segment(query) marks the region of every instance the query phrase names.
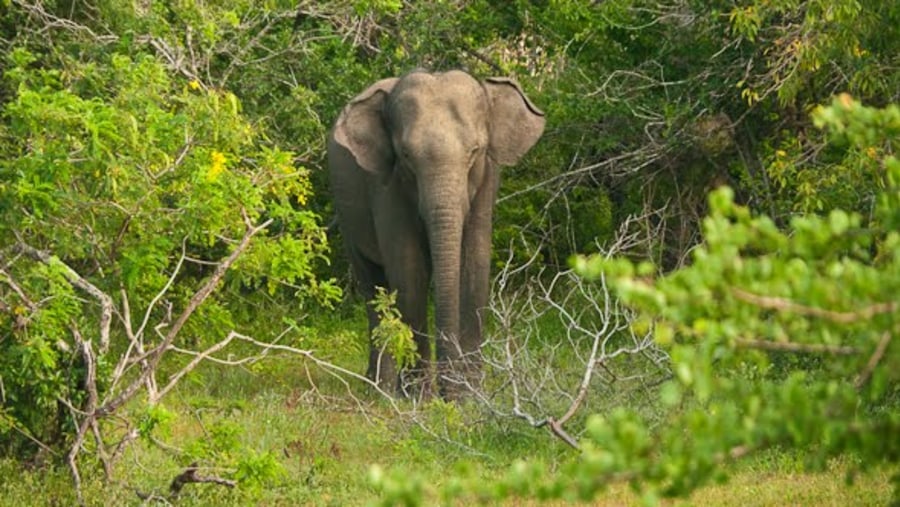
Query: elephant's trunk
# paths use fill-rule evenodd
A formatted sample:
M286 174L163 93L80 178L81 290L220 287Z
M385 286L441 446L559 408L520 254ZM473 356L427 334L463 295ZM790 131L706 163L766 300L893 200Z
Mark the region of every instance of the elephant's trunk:
M432 213L430 242L433 266L435 294L435 317L439 343L443 340L455 340L459 338L460 312L460 267L462 232L462 213L458 210L436 210ZM439 344L438 352L442 350ZM454 352L448 351L451 356Z
M435 296L436 350L439 369L445 369L448 361L459 358L460 318L461 249L464 218L468 202L464 185L445 181L441 192L435 192L423 189L422 195L435 197L433 202L420 202L421 207L420 211L425 219L429 235Z

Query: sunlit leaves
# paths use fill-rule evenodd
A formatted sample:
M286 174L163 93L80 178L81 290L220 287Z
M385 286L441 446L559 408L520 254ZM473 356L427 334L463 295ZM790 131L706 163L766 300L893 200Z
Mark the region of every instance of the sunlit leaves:
M137 422L137 431L141 437L150 440L152 436L158 436L166 434L171 428L171 424L178 416L160 404L147 406Z
M401 320L401 316L396 306L396 292L389 293L379 287L376 297L372 302L374 311L379 315L380 320L378 325L372 332L372 340L375 346L384 354L391 354L400 369L412 367L419 358L412 331L408 325Z
M266 452L258 453L252 450L249 450L237 460L235 477L239 484L245 487L259 489L266 485L283 478L286 474L286 470L273 452Z
M356 12L360 16L371 13L373 11L381 15L385 15L396 14L403 6L403 2L396 0L356 0L353 5Z
M828 107L820 106L813 111L812 116L815 125L820 128L827 128L838 138L847 139L857 147L866 150L866 155L872 158L878 153L869 151L876 146L887 145L893 147L897 144L897 138L900 134L900 106L893 104L881 109L877 109L863 106L859 101L847 94L839 94Z
M898 214L897 185L900 174L888 156L882 160L887 171L872 220L865 220L859 214L835 208L825 215L796 215L783 232L771 220L735 203L733 192L726 187L710 193L710 214L704 221L704 242L695 248L691 265L654 280L636 276L626 261L597 258L579 259L575 267L588 276L606 276L618 296L655 320L657 341L669 347L675 380L659 392L664 406L689 403L698 407L673 412L671 421L654 439L655 458L648 462L641 457L652 453L625 445L637 435L632 419L616 417L591 422L587 432L601 443L611 473L630 473L642 478L645 487L666 494L682 494L699 485L730 457L773 445L799 448L811 454L813 466L822 466L826 457L849 451L861 453L866 464L894 460L898 449L892 444L879 449L862 436L874 434L890 441L899 421L889 386L900 380L900 354L877 350L898 331L893 316L898 311L896 296L900 292L899 245L896 232L880 226ZM831 106L819 108L813 115L816 123L860 148L894 143L899 116L895 106L882 109L865 108L848 96L838 96ZM794 354L763 353L778 350ZM861 403L872 404L860 412Z
M735 7L729 15L729 21L732 25L732 29L739 35L745 37L751 41L755 39L760 27L762 20L758 9L752 5L744 7Z
M241 302L261 286L277 316L287 311L279 305L288 301L292 309L316 301L328 304L341 294L331 280L318 280L318 269L327 263L327 242L318 216L307 207L313 192L308 170L297 166L292 153L274 147L244 115L237 95L176 74L157 54L126 46L99 51L74 33L60 32L58 41L48 39L37 53L23 39L4 58L3 97L0 139L0 229L4 275L0 288L3 308L21 308L17 318L0 320L8 340L0 340L0 376L3 380L5 412L21 432L35 439L65 443L66 413L57 409L58 399L78 402L82 367L73 344L93 340L99 314L95 300L86 299L53 264L38 262L14 252L18 242L53 255L68 267L134 312L132 324L139 325L150 302L166 297L148 316L166 321L181 309L220 260L229 254L249 226L272 218L272 228L257 235L233 270L225 290L206 301L185 328L191 340L203 344L237 328L263 327L265 318L249 318ZM240 20L235 14L220 21L209 8L186 6L203 26L198 43L213 45ZM98 386L105 387L110 362L98 357ZM113 355L128 346L122 332L112 333ZM155 428L157 416L147 416L142 432Z

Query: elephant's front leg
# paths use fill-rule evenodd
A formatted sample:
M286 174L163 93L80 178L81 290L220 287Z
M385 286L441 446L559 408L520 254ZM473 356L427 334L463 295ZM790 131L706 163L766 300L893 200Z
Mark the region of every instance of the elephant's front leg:
M392 361L384 357L379 348L376 347L373 341L373 330L380 324L380 317L373 305L377 287L388 287L383 267L368 258L358 249L348 245L348 251L355 278L360 292L366 302L369 337L369 358L366 376L382 388L392 392L396 388L397 374Z
M498 175L496 171L487 171L484 181L473 199L466 221L463 238L462 251L461 282L460 349L465 381L470 384L469 388L477 387L480 376L481 361L480 348L483 342L483 316L489 303L492 224L493 206L498 186Z
M407 384L419 383L427 389L429 383L427 374L432 354L427 322L428 285L429 277L427 257L427 236L414 207L407 197L394 193L382 197L376 200L375 220L380 252L382 253L388 288L397 292L397 307L404 323L408 325L412 331L417 348L418 360L412 372L401 372L401 389L405 389Z

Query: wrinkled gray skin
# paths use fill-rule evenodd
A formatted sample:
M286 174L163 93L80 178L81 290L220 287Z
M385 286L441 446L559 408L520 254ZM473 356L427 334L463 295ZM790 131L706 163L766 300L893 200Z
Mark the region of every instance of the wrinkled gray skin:
M439 372L467 357L483 343L479 310L488 303L492 216L499 180L499 166L515 164L536 142L544 130L544 114L529 101L515 81L491 78L481 83L460 70L441 73L414 72L403 77L380 80L349 102L336 122L328 141L328 162L338 221L359 287L368 302L374 297L376 285L397 291L401 317L413 329L422 363L416 368L424 371L431 356L427 319L428 282L433 278L436 328L436 355ZM368 376L387 388L397 388L398 375L392 358L370 346ZM368 310L370 330L379 322L370 305ZM440 384L445 392L453 386Z

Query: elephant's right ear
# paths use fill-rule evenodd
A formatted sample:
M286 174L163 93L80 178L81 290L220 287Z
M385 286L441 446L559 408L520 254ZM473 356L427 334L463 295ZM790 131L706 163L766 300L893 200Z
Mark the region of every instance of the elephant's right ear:
M350 151L361 168L370 172L383 174L389 171L393 164L394 155L391 141L384 121L383 110L384 102L398 80L397 78L388 78L375 83L353 99L343 110L335 124L333 135L335 141Z

